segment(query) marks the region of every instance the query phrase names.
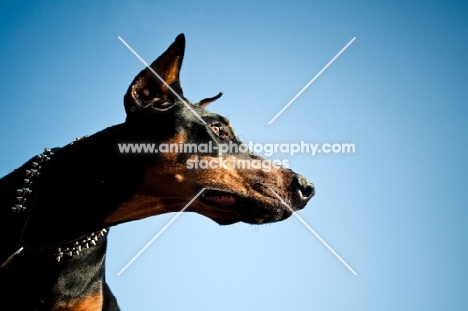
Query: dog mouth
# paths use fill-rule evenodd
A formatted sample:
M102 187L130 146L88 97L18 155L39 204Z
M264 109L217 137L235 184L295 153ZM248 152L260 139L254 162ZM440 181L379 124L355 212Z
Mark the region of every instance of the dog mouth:
M243 197L237 194L225 191L212 189L206 189L200 196L200 201L211 207L199 212L221 225L229 225L239 222L243 222L251 224L261 224L279 221L288 218L292 213L280 206L275 206Z
M235 205L239 201L239 197L236 195L232 193L227 192L218 190L206 190L202 193L201 198L204 202L217 207L227 207Z

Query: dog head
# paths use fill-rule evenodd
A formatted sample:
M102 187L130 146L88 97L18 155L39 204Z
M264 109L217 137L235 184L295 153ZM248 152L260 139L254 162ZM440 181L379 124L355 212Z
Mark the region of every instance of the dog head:
M221 224L230 224L240 221L257 224L282 220L290 216L293 210L302 209L315 193L314 185L300 175L271 161L266 160L250 152L236 135L229 121L225 118L206 109L207 105L220 97L221 93L214 97L206 98L194 105L184 97L179 78L185 47L185 39L182 33L169 48L147 68L141 71L133 80L124 97L124 104L127 115L126 124L139 140L154 143L156 149L165 146L165 152L152 152L150 161L134 198L109 217L114 223L154 215L155 206L159 206L159 212L178 211L202 189L206 189L186 210L199 213ZM142 206L141 201L149 203Z

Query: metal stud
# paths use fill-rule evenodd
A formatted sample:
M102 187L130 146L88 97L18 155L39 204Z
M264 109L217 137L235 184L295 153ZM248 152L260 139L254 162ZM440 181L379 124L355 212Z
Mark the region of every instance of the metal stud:
M68 255L70 257L74 256L73 255L73 254L72 250L68 247L66 249L65 247L64 253Z
M26 198L22 197L16 197L17 201L20 203L24 203L26 200Z
M13 211L17 213L22 212L27 208L25 207L24 206L20 204L16 204L15 206L11 208L12 210Z
M35 162L32 162L32 166L35 168L40 168L40 167L39 163Z
M55 258L57 262L61 262L60 261L63 256L63 253L61 248L60 247L57 249L57 253L55 255L56 257Z
M24 179L24 183L30 185L32 184L32 181L29 179Z
M76 137L76 139L72 142L69 144L72 145L76 142L83 140L88 137L88 135L84 135L86 136Z
M40 172L39 171L35 169L30 169L32 170L26 170L26 175L31 178L32 177L34 177L40 175Z

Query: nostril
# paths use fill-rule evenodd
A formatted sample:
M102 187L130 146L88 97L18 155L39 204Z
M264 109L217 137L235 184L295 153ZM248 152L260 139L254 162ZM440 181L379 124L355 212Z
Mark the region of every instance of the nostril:
M295 177L295 182L301 194L303 199L308 199L314 196L315 194L315 189L314 185L307 180L307 179L302 176L299 175Z
M315 194L315 188L313 184L311 183L307 183L307 185L301 189L302 194L304 198L309 198L314 196Z

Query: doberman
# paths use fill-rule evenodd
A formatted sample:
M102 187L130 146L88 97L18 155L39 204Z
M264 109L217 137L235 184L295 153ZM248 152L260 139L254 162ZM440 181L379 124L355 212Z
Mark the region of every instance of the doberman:
M222 93L194 104L184 98L179 78L185 47L185 37L181 33L168 49L148 67L135 76L124 97L124 104L127 116L125 122L105 129L84 139L79 139L61 148L46 149L0 180L0 310L119 310L116 300L105 281L104 270L108 228L121 223L170 212L177 212L205 188L201 194L185 211L199 213L223 225L239 222L258 224L283 220L292 215L292 210L302 209L315 193L314 186L303 177L284 167L274 165L271 170L239 168L232 165L238 159L250 161L265 160L249 151L234 148L221 155L226 167L215 169L195 169L186 164L220 159L219 150L202 153L163 152L147 154L120 152L118 144L154 142L160 144L210 143L215 149L225 142L237 146L242 145L227 119L205 109L209 103L219 98ZM285 201L280 202L271 189Z

